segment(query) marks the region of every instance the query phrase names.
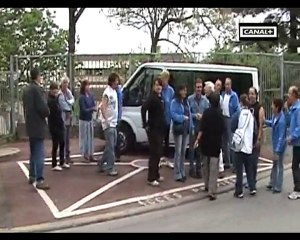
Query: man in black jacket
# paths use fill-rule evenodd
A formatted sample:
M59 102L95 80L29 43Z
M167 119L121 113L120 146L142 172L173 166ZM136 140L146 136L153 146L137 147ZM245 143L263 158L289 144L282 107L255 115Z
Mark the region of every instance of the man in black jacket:
M222 138L225 128L224 120L220 106L220 98L219 94L215 93L211 93L209 99L210 103L210 107L204 111L200 127L200 131L194 146L197 146L199 141L202 154L203 154L203 172L205 184L205 190L209 192L210 200L216 200L217 182L219 166L219 157L221 150Z
M160 159L162 155L162 146L164 134L165 124L166 124L164 112L164 104L163 100L161 96L162 88L162 82L160 78L156 78L154 82L153 91L150 95L146 102L142 105L141 112L142 122L145 129L147 133L150 147L150 154L148 166L149 166L148 171L148 184L152 186L159 186L161 181L163 181L163 177L159 176L159 165ZM146 121L146 114L148 111L148 121Z
M25 90L23 94L23 99L25 118L26 127L27 135L29 136L30 150L30 161L29 180L29 184L33 184L36 180L36 188L46 190L50 188L44 181L43 171L44 169L44 140L46 136L47 132L47 126L46 119L49 115L49 109L47 105L46 98L43 90L40 85L41 81L41 75L38 69L33 69L30 73L32 82L30 84Z

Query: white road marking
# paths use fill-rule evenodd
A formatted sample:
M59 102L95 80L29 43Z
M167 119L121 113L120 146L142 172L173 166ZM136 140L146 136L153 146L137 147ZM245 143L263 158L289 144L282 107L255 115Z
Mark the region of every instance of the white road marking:
M83 156L80 154L73 154L75 155L70 155L71 160L72 159L75 158L79 158ZM94 156L98 156L103 154L103 151L99 152L94 153ZM45 162L50 161L52 161L52 158L50 157L48 157L44 159ZM57 160L59 160L59 157L57 157Z
M55 218L60 218L60 212L54 203L48 195L44 190L41 190L36 188L36 189L38 193L44 201L48 207ZM29 171L27 167L22 162L18 162L18 164L28 180L29 180ZM33 187L35 187L34 184Z
M139 168L109 183L90 194L86 196L66 209L62 211L63 213L67 212L71 212L80 207L91 200L95 198L101 194L105 192L114 187L120 183L128 179L144 170L144 168Z
M79 207L101 194L102 189L104 188L108 190L113 182L107 185L80 200L66 209L60 212L53 202L49 197L46 192L41 190L37 190L41 197L44 201L52 213L54 217L58 219L63 218L75 216L83 214L116 207L128 204L137 202L142 205L144 205L143 201L154 198L161 197L167 200L174 200L175 195L172 197L168 194L173 194L179 192L193 189L197 188L204 189L204 183L194 184L178 188L171 189L166 191L159 192L154 194L135 197L125 199L104 204L87 208L81 209L76 209ZM19 161L18 164L24 173L27 178L29 178L29 172L24 164L30 161ZM226 177L222 179L218 179L218 182L226 181L229 182L234 182L235 175L231 175L233 176ZM273 167L269 164L268 166L258 169L258 172L269 170ZM139 168L130 173L137 172L141 172L146 168ZM80 163L77 165L94 165L91 163ZM271 160L263 158L262 161L268 162L272 162ZM119 180L119 181L116 185L120 182L125 181L123 180L116 179L114 182ZM115 163L120 165L122 163ZM75 157L77 155L72 155Z
M269 159L261 157L259 157L259 160L266 162L273 163L273 161Z
M70 165L72 166L96 166L99 164L96 162L85 163L83 162L75 162ZM116 162L115 165L124 166L132 166L131 162ZM46 162L43 164L48 165L46 166L53 164L50 162ZM29 164L29 161L27 161L25 162Z
M273 166L273 164L267 163L258 163L258 166Z

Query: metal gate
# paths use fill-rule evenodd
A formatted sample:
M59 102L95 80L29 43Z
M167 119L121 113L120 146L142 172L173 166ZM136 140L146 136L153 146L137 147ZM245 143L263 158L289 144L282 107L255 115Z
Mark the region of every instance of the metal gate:
M108 76L110 72L115 71L125 80L130 76L139 65L152 59L152 54L104 54L100 55L54 55L32 56L12 56L10 60L10 71L2 75L0 89L0 102L6 102L8 115L4 118L0 116L0 135L7 133L7 130L1 133L1 127L5 125L10 131L8 132L16 134L16 127L18 122L24 122L24 113L22 101L23 90L29 84L30 70L34 67L38 67L42 72L44 81L43 84L47 90L51 81L60 81L61 77L66 74L70 77L72 89L77 97L80 80L85 79L90 80L92 90L99 101ZM229 53L219 53L205 54L201 53L183 54L163 54L155 55L155 61L170 62L188 62L229 64L256 67L259 71L260 100L265 109L267 118L271 116L271 105L273 97L282 97L291 84L300 84L300 62L284 61L283 55L254 53ZM74 68L67 72L67 62L71 60L74 64ZM1 119L5 119L3 124Z

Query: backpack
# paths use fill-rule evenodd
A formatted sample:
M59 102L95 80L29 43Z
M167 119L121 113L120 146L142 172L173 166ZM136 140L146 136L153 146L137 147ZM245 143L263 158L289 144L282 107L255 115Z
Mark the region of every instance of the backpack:
M232 141L232 147L233 151L238 152L240 152L243 146L244 142L244 137L246 129L247 128L251 118L252 114L251 112L249 113L248 111L248 115L244 125L242 128L237 128L233 134ZM239 117L240 119L240 116Z

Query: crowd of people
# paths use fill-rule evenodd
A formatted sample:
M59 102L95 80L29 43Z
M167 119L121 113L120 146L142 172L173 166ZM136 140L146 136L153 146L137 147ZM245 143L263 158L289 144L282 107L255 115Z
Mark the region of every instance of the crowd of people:
M294 191L289 194L289 199L300 199L299 176L300 170L299 166L300 160L299 156L300 148L300 107L299 92L297 86L291 86L288 93L288 99L285 104L282 99L277 98L273 99L272 108L273 114L272 119L266 120L264 109L258 100L258 91L253 86L249 89L247 94L242 94L239 98L237 93L232 90L232 82L230 78L225 78L223 91L222 81L218 78L214 83L210 81L204 82L199 78L194 81L194 93L187 97L187 86L181 85L174 91L168 83L170 75L167 71L163 71L154 81L153 90L146 102L142 106L141 112L143 125L147 133L150 146L150 151L148 177L148 184L152 186L159 186L164 179L159 173L159 164L162 160L167 161L169 167L174 168L174 180L180 182L186 182L185 162L187 146L189 141L188 157L189 161L189 176L195 178L204 178L205 189L208 193L210 199L215 201L217 190L217 179L224 177L224 169L231 169L236 174L235 197L244 198L244 188L249 188L250 195L256 195L256 181L261 145L263 141L263 126L272 127L273 165L270 178L270 182L266 188L274 193L282 192L283 176L283 162L287 144L293 146L293 157L292 166L294 181ZM162 151L169 148L169 131L172 132L175 145L174 158L169 158L169 152ZM246 174L245 182L243 178L244 170Z
M253 87L249 88L248 94L242 94L239 98L237 93L232 90L232 83L230 78L225 78L223 91L222 81L218 78L214 83L210 81L203 82L199 77L194 81L194 93L187 97L187 86L181 85L174 90L169 84L170 73L165 69L154 81L152 90L148 98L141 107L141 117L143 126L148 136L150 152L148 167L148 177L147 181L150 186L160 186L164 179L159 172L159 166L164 160L174 172L174 181L185 182L187 178L185 166L186 155L188 144L189 176L193 178L204 178L205 189L208 193L210 199L215 201L217 190L217 179L224 177L224 169L231 169L236 175L236 184L234 196L238 198L243 198L244 187L249 189L251 195L256 195L256 179L258 163L265 125L272 128L273 164L269 183L267 189L277 193L282 192L283 174L283 162L287 144L293 146L293 157L292 166L294 181L294 191L288 195L290 199L300 199L300 109L299 92L296 86L291 86L288 93L288 99L285 104L282 99L274 99L272 104L273 118L265 121L264 109L258 101L258 91ZM40 85L41 75L38 69L32 69L31 75L32 82L24 93L23 97L26 125L30 147L30 160L29 181L31 185L35 182L38 189L48 190L49 186L44 180L44 140L46 136L48 127L52 140L52 170L57 171L69 169L72 163L70 156L70 128L76 101L68 87L69 79L65 76L59 84L51 82L47 102L44 96L44 92ZM111 177L119 174L114 162L120 161L120 146L119 131L122 114L122 90L120 77L115 73L111 73L108 78L108 84L103 93L101 104L97 105L95 99L89 88L89 80L81 81L80 93L77 101L79 109L79 142L81 154L84 162L97 161L99 172L104 172ZM93 116L98 111L105 139L105 147L102 157L94 160L94 129ZM169 135L171 131L175 145L174 157L170 156ZM59 166L57 160L57 151L59 147ZM243 176L244 169L246 173L246 178L244 183Z

